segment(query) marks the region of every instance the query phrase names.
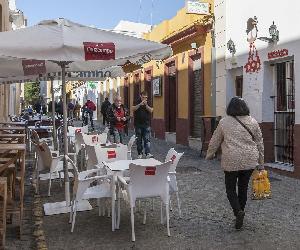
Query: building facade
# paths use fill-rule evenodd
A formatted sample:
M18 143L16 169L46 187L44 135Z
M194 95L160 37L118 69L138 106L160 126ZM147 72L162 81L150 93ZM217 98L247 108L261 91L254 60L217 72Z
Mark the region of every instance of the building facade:
M145 34L143 39L169 44L173 50L173 56L163 61L152 61L144 65L141 69L131 68L130 67L124 70L129 73L121 79L121 85L120 92L123 97L125 105L131 108L131 116L133 115L132 108L134 101L138 99L141 90L146 90L148 94L148 102L154 109L151 125L153 136L180 144L193 146L194 144L199 150L202 130L202 116L213 114L211 99L212 92L211 81L211 63L212 41L211 33L212 23L213 6L212 1L207 1L210 11L210 15L188 14L186 8L179 10L176 16L169 20L166 20L154 27L151 32Z
M10 115L18 115L20 112L21 105L20 107L22 92L21 84L0 84L0 119L6 119ZM0 32L12 30L25 27L26 21L22 12L16 8L15 0L0 0Z
M300 31L292 27L297 21L300 4L297 0L292 0L287 4L280 2L259 1L215 0L215 10L216 58L217 62L216 73L216 109L217 115L225 115L226 105L233 96L240 96L244 98L250 107L251 113L258 121L263 132L265 148L265 161L268 166L288 175L300 178L300 157L297 152L300 148L300 106L296 98L300 96L300 85L298 81L300 70Z

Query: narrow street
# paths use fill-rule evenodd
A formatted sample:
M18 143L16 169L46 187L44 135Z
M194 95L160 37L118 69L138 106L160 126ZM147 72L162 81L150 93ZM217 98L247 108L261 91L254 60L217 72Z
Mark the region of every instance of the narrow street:
M98 210L94 201L93 211L79 212L76 218L75 231L70 233L69 215L44 216L43 223L47 244L50 249L175 249L300 249L299 239L300 235L300 192L299 188L300 181L271 173L270 177L273 195L271 199L260 201L249 200L246 210L245 225L244 230L238 232L234 228L234 219L224 190L224 175L217 160L209 162L199 157L199 153L184 146L174 145L158 139L152 139L152 152L158 160L163 160L169 148L173 147L179 152L184 152L177 169L177 175L179 187L183 218L179 219L176 203L176 197L172 197L173 210L171 214L170 224L171 228L171 237L167 237L166 226L160 224L160 203L156 200L153 212L148 213L146 226L142 224L143 218L143 213L136 213L135 221L136 229L136 243L131 243L130 208L122 202L120 231L111 232L111 218L98 216ZM53 195L50 199L45 197L42 199L42 203L64 200L62 189L57 181L53 186ZM41 194L46 194L47 183L43 182ZM134 157L136 157L136 151L134 147ZM148 208L152 207L148 203Z

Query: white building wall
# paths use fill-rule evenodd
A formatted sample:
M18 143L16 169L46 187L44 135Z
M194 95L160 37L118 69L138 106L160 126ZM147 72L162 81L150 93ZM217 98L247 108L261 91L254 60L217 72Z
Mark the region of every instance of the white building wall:
M217 115L224 115L227 103L234 94L233 81L229 75L230 69L243 67L247 62L249 50L249 45L246 32L248 18L258 17L258 37L269 37L269 28L274 20L280 33L280 39L278 44L272 45L259 40L255 42L263 67L258 73L246 74L244 67L243 70L243 96L249 105L253 116L260 122L265 122L273 121L273 100L269 97L275 94L272 80L273 68L270 64L267 57L268 52L280 49L287 48L290 56L294 56L295 85L296 115L296 123L300 123L300 106L296 99L300 94L300 86L298 82L300 71L300 64L299 60L300 52L300 30L295 26L298 22L298 18L300 10L300 1L295 0L281 1L268 1L254 0L250 1L230 0L215 0L216 30L216 54L217 58L216 87L216 101ZM227 41L231 38L236 46L236 64L232 66L231 59L231 55L227 49ZM226 63L224 65L224 54Z

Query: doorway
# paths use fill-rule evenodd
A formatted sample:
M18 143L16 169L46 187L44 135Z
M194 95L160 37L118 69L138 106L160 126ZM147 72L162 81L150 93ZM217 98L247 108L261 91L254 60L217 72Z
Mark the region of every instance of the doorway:
M283 62L275 64L276 78L276 93L274 105L275 105L274 120L274 145L275 161L292 165L294 164L294 135L295 113L295 95L294 72L294 62L292 61L290 62Z
M166 78L165 97L166 101L165 102L165 106L166 114L165 118L166 130L168 132L176 132L177 109L177 78L175 61L173 61L166 65Z

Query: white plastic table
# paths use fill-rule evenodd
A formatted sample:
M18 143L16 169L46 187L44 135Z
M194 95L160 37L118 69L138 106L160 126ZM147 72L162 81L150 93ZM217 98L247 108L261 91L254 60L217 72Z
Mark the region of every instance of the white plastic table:
M111 186L112 190L112 231L116 231L114 230L119 228L117 228L117 223L115 210L116 190L117 175L122 175L123 171L128 170L129 170L129 165L132 163L137 165L146 166L154 166L162 164L163 163L153 158L148 158L150 159L146 159L126 160L120 160L112 162L103 162L103 163L106 167L106 168L112 172L113 178L112 177L113 182Z

